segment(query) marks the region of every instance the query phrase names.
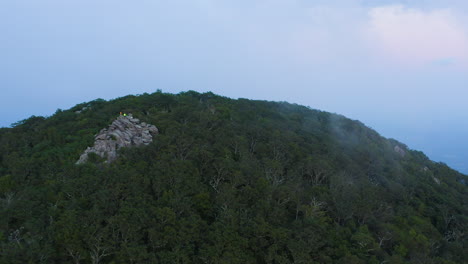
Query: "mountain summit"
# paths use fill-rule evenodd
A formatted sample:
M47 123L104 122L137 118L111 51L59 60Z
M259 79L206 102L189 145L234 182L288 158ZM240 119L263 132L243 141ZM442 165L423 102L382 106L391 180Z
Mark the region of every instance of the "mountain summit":
M186 92L175 95L159 92L150 94L127 96L110 101L100 99L78 105L68 110L59 110L49 118L34 116L19 122L13 128L0 128L0 263L352 263L441 263L446 264L465 263L468 258L468 190L466 176L393 139L388 139L356 120L294 104L243 99L234 100L209 93ZM116 117L120 111L134 114L128 117Z

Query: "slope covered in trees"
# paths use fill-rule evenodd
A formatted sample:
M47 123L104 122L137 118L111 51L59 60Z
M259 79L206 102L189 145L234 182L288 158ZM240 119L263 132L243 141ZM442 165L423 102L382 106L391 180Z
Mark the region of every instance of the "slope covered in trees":
M384 138L358 121L293 104L242 99L234 100L207 93L202 94L191 91L174 95L159 92L125 97L110 101L98 100L78 105L68 110L59 110L50 118L32 117L0 131L0 263L463 263L467 258L468 197L465 176L440 163L431 162L423 153L408 149L402 143ZM113 122L120 111L129 113L143 121L157 126L160 132L148 146L121 149L117 160L110 164L103 163L101 157L90 155L87 164L75 165L82 152L93 143L94 135Z

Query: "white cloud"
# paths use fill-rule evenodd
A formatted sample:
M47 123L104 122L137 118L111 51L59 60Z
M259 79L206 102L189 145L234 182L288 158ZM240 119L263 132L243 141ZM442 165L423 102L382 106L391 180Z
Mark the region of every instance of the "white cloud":
M406 8L400 5L372 8L369 11L369 23L367 29L371 42L379 53L383 55L385 59L389 59L410 66L432 64L442 61L450 60L454 64L467 64L468 60L468 30L463 24L461 19L450 9L437 9L429 11L412 8Z

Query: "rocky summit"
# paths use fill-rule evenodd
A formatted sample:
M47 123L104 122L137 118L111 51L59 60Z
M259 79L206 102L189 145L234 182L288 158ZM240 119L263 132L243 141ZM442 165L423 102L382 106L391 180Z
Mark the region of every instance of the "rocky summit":
M121 115L107 128L102 129L95 137L95 141L93 147L88 147L80 157L76 164L80 164L85 163L88 159L88 153L94 153L101 157L106 159L106 162L113 162L117 157L117 150L123 147L128 147L144 145L148 145L153 140L152 136L158 134L158 129L153 125L142 122L138 119L133 117L132 115L126 116Z

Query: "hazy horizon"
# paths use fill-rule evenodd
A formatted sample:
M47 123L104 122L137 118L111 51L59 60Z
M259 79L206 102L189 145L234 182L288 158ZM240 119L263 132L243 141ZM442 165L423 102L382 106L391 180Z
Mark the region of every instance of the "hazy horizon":
M107 100L131 94L153 93L157 90L173 93L189 90L203 92L210 91L223 96L295 103L357 119L386 137L394 138L414 149L424 151L433 161L440 161L468 175L468 106L465 102L468 97L468 2L451 0L441 2L433 0L399 1L394 0L368 1L361 0L335 1L219 1L209 0L181 1L97 1L19 0L0 2L0 85L3 93L0 100L0 128L34 115L50 116L59 108L67 109L79 103L100 98Z

